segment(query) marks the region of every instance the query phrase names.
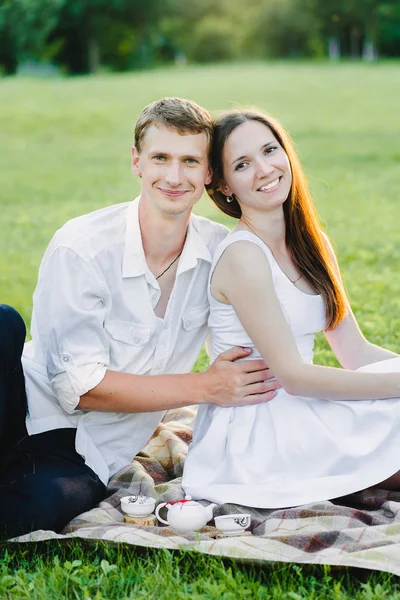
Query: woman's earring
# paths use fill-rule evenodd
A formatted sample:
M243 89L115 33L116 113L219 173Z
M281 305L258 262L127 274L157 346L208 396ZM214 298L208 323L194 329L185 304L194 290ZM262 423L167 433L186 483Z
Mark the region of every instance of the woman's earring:
M227 196L226 198L226 202L228 203L232 203L234 199L233 195L231 196Z

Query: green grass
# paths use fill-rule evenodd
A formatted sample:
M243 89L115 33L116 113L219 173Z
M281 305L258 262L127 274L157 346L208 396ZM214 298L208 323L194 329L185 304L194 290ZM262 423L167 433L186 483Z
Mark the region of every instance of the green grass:
M25 545L16 553L12 544L7 544L4 558L0 563L0 598L7 599L52 600L90 598L94 600L112 599L180 600L186 598L216 600L262 600L393 600L399 597L399 587L395 576L385 573L376 573L373 577L369 577L368 571L336 569L328 566L301 566L288 564L245 564L197 554L193 552L179 552L127 547L120 545L69 541L62 545L51 543Z
M0 301L14 305L29 324L32 298L40 259L53 232L71 217L105 206L134 198L140 187L130 174L130 151L134 121L145 104L163 95L178 95L193 98L213 111L237 105L256 105L278 117L291 133L306 170L318 209L336 248L353 309L363 331L370 340L399 352L400 348L399 205L399 175L398 62L374 65L282 62L181 68L119 75L54 80L2 79L0 89L0 146L3 154L0 163ZM358 586L358 597L346 577L340 585L331 581L329 573L320 571L314 576L299 568L281 566L251 573L239 566L228 572L218 559L190 558L192 569L185 571L185 562L168 553L147 552L138 557L132 549L101 551L116 568L105 575L99 558L95 564L76 547L79 575L100 583L87 586L89 597L175 597L214 598L357 598L397 598L395 585L382 575L372 575L365 588ZM60 549L57 566L54 557L26 556L16 548L10 564L7 557L1 563L0 597L26 597L31 585L30 597L61 597L67 583L75 589L64 550ZM325 364L336 363L321 335L316 344L316 361ZM230 224L204 197L196 208L199 213ZM84 597L84 588L77 588L69 597ZM207 362L203 354L196 367L203 369ZM13 584L22 590L12 592ZM154 574L154 560L158 566Z

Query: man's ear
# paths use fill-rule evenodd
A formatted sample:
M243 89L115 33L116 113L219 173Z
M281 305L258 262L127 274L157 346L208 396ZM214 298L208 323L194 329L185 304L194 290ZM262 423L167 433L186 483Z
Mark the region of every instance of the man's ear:
M136 147L134 145L132 148L131 157L132 155L131 164L132 172L135 176L141 177L141 173L139 163L140 156L138 151Z
M213 171L211 167L208 167L208 171L205 180L205 185L209 185L211 183L213 175Z

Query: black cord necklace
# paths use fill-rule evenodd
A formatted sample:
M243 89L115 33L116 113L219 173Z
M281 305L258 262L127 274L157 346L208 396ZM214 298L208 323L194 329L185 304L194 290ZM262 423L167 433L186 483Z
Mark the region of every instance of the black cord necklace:
M178 260L182 253L182 249L181 251L169 265L160 275L156 277L156 281L157 280L163 276L173 265L177 260Z

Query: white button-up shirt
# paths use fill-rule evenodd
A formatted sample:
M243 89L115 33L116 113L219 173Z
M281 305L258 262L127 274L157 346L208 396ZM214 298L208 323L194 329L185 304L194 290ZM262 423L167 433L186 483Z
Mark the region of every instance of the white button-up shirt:
M25 345L23 360L27 391L29 412L27 427L29 435L64 427L77 427L76 449L106 485L111 475L130 462L150 438L165 411L129 414L75 409L81 396L100 383L107 370L143 375L189 373L206 338L209 309L207 297L207 284L212 254L227 232L225 227L195 215L190 218L185 245L178 264L176 280L164 318L157 317L154 311L161 294L158 283L146 264L138 217L139 200L106 208L72 220L56 233L44 255L35 292L31 332L33 340Z

